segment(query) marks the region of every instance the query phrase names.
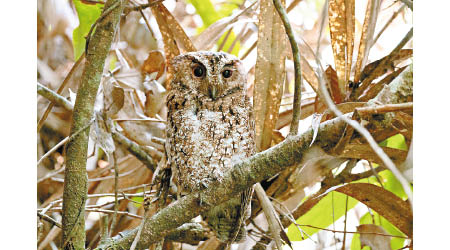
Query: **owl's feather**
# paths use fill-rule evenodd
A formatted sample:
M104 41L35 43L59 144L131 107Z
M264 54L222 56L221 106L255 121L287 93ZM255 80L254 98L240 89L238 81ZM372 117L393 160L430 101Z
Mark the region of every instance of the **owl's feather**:
M252 106L246 94L246 74L240 61L235 57L226 53L214 52L192 52L174 58L172 62L175 69L174 77L171 83L171 89L167 97L168 117L166 148L167 162L172 170L174 180L182 194L208 188L212 183L222 180L225 173L231 169L234 164L255 154L254 129L254 123L252 115ZM209 225L216 233L218 239L224 242L236 242L246 237L245 220L251 197L252 189L248 189L240 195L212 209L203 215ZM222 73L226 70L230 70L226 74Z

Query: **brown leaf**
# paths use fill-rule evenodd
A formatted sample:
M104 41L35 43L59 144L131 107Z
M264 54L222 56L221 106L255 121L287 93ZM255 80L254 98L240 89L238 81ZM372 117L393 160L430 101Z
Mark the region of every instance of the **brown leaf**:
M362 224L358 226L357 227L357 231L361 233L360 235L361 247L368 246L375 250L391 250L390 240L391 238L390 236L386 236L374 234L369 234L371 233L386 234L388 233L380 226L372 224Z
M394 194L385 189L375 185L366 183L351 183L340 187L335 190L336 191L346 194L358 200L377 212L409 237L413 238L413 216L410 204L406 201L404 201Z
M313 114L314 112L314 107L315 99L316 98L313 97L309 98L303 99L302 98L301 103L302 110L300 119L303 119ZM290 109L280 113L278 119L276 123L275 129L278 130L290 124L290 123L292 119L292 109Z
M107 83L109 84L105 84L104 91L104 112L108 115L106 116L111 117L118 113L123 106L124 104L124 92L123 88L116 86L111 83Z
M331 41L333 52L336 70L339 81L345 83L346 61L347 36L346 15L346 9L345 0L330 0L329 5L329 21ZM343 84L339 84L341 89L339 90L344 94L345 89Z
M380 7L380 0L369 0L367 4L365 18L362 31L360 42L356 64L355 69L355 73L354 82L360 82L360 74L362 66L365 65L368 57L369 51L372 45L374 32L375 28Z
M379 157L368 144L358 144L352 143L346 145L343 150L339 155L340 157L358 159L364 159L370 162L374 162L378 164L383 164L382 160ZM405 160L407 155L407 151L386 147L382 147L383 151L393 160L395 164L400 164Z
M196 51L196 49L180 25L162 3L158 3L157 5L151 7L152 12L157 22L163 39L164 45L164 50L167 62L171 62L172 58L180 54L180 49L187 51ZM166 83L170 82L173 70L169 63L168 65L167 79ZM170 87L168 83L165 87Z
M350 79L350 75L352 63L353 54L354 42L355 20L355 0L345 0L346 24L346 32L347 30L346 36L347 44L346 49L347 53L346 57L345 78L345 82L343 83L347 83Z
M272 139L272 132L278 119L278 113L285 76L286 39L284 27L280 18L273 5L272 0L264 0L260 2L259 26L258 35L257 59L255 69L254 106L256 141L257 149L260 151L270 147Z
M165 59L163 55L160 51L154 50L156 51L150 51L148 56L146 60L144 62L141 68L141 73L151 74L155 72L157 72L157 74L155 78L157 80L162 76L165 70Z
M107 124L105 124L110 122L110 120L104 120L101 114L99 113L95 113L95 120L92 126L93 127L90 131L90 138L91 138L96 142L98 146L102 148L104 152L108 155L115 151L115 144L112 138L111 132Z
M152 80L152 81L144 83L146 87L146 91L145 93L146 97L145 108L145 114L150 117L154 117L161 109L165 104L166 93L167 93L166 89L158 82L154 80Z
M409 58L413 55L413 50L411 49L403 49L398 52L399 53L390 54L365 66L364 69L361 74L360 81L363 81L366 77L371 76L372 79L375 79L387 72L389 70L394 70L396 66L397 65L405 60ZM386 60L392 63L381 69L378 69L376 73L374 71L383 60Z
M382 90L384 86L389 84L391 82L407 68L407 66L405 66L393 72L385 77L381 80L376 83L372 84L370 84L368 88L364 90L364 92L358 97L358 101L367 101L375 97Z
M331 96L335 104L338 104L342 102L343 101L339 87L338 77L336 71L330 66L328 66L325 72L329 84L330 92Z

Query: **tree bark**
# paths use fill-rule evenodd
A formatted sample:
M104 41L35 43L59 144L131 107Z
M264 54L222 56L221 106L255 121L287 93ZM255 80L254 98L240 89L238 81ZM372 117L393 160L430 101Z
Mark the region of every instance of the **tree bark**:
M110 49L123 8L123 4L121 0L109 0L105 3L103 13L109 10L112 5L114 7L106 15L101 17L91 38L87 50L85 66L81 80L81 84L77 94L77 98L74 107L71 129L71 135L83 128L89 123L93 116L94 105L106 58ZM63 234L63 249L85 249L84 209L87 196L87 179L86 166L89 131L89 127L71 139L67 146L67 162L66 166L63 199L63 212L62 216Z
M244 190L252 185L275 175L288 167L301 162L304 155L309 149L313 136L313 130L309 129L301 135L288 137L286 140L275 146L257 154L242 162L235 165L226 175L223 181L214 185L210 185L209 189L190 194L171 204L167 207L145 221L144 228L138 245L138 249L144 248L160 239L176 228L189 221L196 216L229 199L238 195ZM326 151L334 147L341 137L347 122L338 117L320 124L319 131L316 139L314 145L320 147ZM391 85L387 85L383 91L384 95L379 94L378 98L383 98L396 102L402 100L408 100L412 99L412 76L407 74L412 74L412 65L404 74L409 80L394 81ZM125 237L117 240L111 239L96 249L108 249L113 246L117 249L128 249L132 242L136 233L137 229L135 229ZM383 115L383 120L376 116L377 122L372 123L372 129L377 129L377 126L392 126L393 120L390 115ZM351 119L352 112L344 115Z

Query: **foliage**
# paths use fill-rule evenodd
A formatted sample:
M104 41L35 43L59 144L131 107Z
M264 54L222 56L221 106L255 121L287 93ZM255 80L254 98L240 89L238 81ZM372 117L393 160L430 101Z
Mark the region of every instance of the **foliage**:
M139 227L142 216L150 216L175 200L176 194L169 194L166 203L157 199L155 186L149 184L166 176L153 175L160 160L164 158L164 146L166 111L165 100L171 73L167 60L183 52L197 50L217 50L228 51L242 59L248 72L248 95L253 99L258 148L261 152L286 140L293 117L294 73L292 54L284 28L271 0L262 0L251 6L254 1L240 0L227 1L209 0L163 1L144 6L148 1L129 1L124 11L108 57L98 93L94 109L95 118L91 129L87 164L88 182L88 199L86 205L86 245L93 250L100 242L102 226L100 215L108 214L110 236ZM406 72L413 53L408 44L409 38L405 35L411 26L410 11L401 1L383 1L369 0L357 5L354 0L308 0L298 1L289 1L288 14L299 47L303 80L299 134L335 117L326 104L318 85L323 79L334 102L343 113L361 112L352 118L368 129L379 144L401 170L412 145L412 109L406 108L369 114L358 111L365 107L383 107L384 103L368 103L382 91L384 86L393 83ZM326 247L353 249L360 249L360 233L347 233L345 240L342 233L324 231L320 229L344 231L343 219L347 216L346 232L353 232L358 225L369 224L377 225L389 235L407 237L386 214L395 214L395 211L377 211L361 200L371 195L356 199L340 191L350 184L371 184L403 202L408 198L394 174L383 167L378 157L359 134L348 129L335 148L332 141L328 147L315 151L313 146L298 164L261 183L280 217L280 225L288 232L279 234L285 243L304 250L308 243L307 237L328 242ZM60 224L62 211L63 180L67 157L62 147L52 148L69 135L73 103L85 64L81 56L85 50L86 36L103 11L104 4L84 0L64 1L38 0L38 82L62 96L71 100L72 105L55 105L47 117L43 116L48 102L43 98L38 99L38 119L43 119L44 124L38 133L38 158L42 158L38 167L38 212L49 216ZM62 245L50 219L40 219L44 222L41 236L38 240L39 249L49 249L50 244ZM203 250L217 243L210 235L201 231L187 243ZM252 204L252 219L261 223L258 227L267 228L259 201ZM396 126L375 130L384 124L365 124L386 116L396 121ZM391 249L398 249L410 244L412 239L391 237ZM251 236L262 243L270 243L260 235L274 235L270 232L252 228ZM177 242L188 242L181 235L174 240L165 242L165 249L180 247ZM293 216L302 230L302 234L287 216ZM247 241L242 247L248 249L255 245L255 241ZM147 214L139 203L150 203ZM328 11L328 24L323 14L322 8ZM53 3L56 7L54 13L48 10ZM143 17L136 5L141 5ZM401 12L404 19L395 18ZM411 104L413 99L401 101ZM324 71L321 65L329 65Z

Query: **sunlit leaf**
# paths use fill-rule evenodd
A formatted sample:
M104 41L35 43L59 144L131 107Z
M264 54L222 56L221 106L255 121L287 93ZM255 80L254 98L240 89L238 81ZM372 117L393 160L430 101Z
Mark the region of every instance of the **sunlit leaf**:
M331 41L333 52L336 70L339 81L339 88L341 93L344 93L345 89L346 76L346 72L347 52L347 35L346 12L346 2L350 2L343 0L330 0L329 5L329 22ZM352 6L348 6L349 9Z
M221 19L221 18L229 16L233 10L242 2L236 0L236 4L232 4L226 3L222 4L222 9L216 10L214 6L210 0L188 0L195 8L198 13L202 19L204 26L199 30L204 30L215 22ZM222 51L227 51L230 47L233 42L236 38L235 34L232 31L228 38L223 47ZM237 56L240 48L240 46L238 42L230 53ZM224 34L219 40L218 44L222 43L225 36Z
M164 49L167 62L171 61L173 57L174 57L180 54L180 49L185 52L196 51L196 49L193 44L185 33L182 27L178 22L162 3L159 3L151 8L153 14L158 24L163 39L164 45ZM168 74L166 82L170 82L173 70L170 64L168 64Z
M333 212L334 214L334 221L338 220L342 216L345 214L346 202L346 195L336 192L330 192L325 196L310 210L304 215L297 220L298 225L310 225L321 228L326 228L330 226L333 222ZM288 228L288 235L291 241L299 241L303 240L301 234L298 230L295 225L291 224ZM302 230L310 236L318 232L321 229L312 228L304 226L305 227L300 226ZM348 201L347 210L349 210L355 206L359 202L349 196Z
M391 250L390 243L390 237L386 236L379 235L373 234L366 234L368 233L372 233L387 234L387 232L381 227L376 225L370 224L362 224L358 226L357 227L357 231L361 233L360 238L361 246L369 246L373 249L382 250Z
M372 210L372 215L368 212L362 216L359 223L362 224L374 224L382 226L383 228L388 234L398 236L404 236L404 234L400 231L387 220L376 212ZM399 249L403 247L405 240L406 239L396 237L392 237L390 241L390 247L393 249ZM361 244L359 238L359 234L355 234L352 240L351 246L351 250L360 250L361 248ZM375 221L372 220L375 219Z
M86 37L91 27L100 16L103 8L103 4L87 4L80 0L74 0L73 2L77 13L79 21L79 26L73 30L73 37L72 39L74 51L75 61L81 56L85 49Z
M243 14L247 13L257 2L255 2L245 9L238 13L232 16L228 16L218 20L209 26L204 30L197 36L195 37L194 42L197 48L202 48L202 50L207 50L211 49L213 45L217 42L227 29L229 29L232 25L236 24ZM252 19L248 18L242 21L248 22L253 20Z

